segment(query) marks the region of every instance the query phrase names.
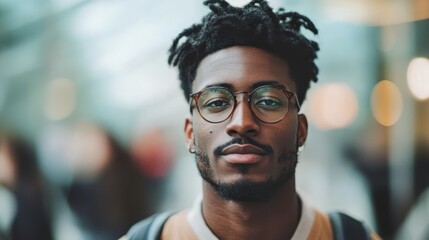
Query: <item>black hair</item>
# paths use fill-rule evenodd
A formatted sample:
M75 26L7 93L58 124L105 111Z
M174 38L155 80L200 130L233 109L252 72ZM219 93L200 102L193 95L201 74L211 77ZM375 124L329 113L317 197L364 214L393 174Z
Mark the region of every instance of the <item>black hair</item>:
M175 38L169 51L168 63L173 66L177 66L179 70L179 78L181 82L181 87L184 92L185 97L189 102L189 94L191 94L191 85L195 77L197 68L201 60L210 54L222 49L234 46L251 46L262 49L278 56L285 60L289 65L292 77L297 87L298 100L302 104L311 81L317 82L318 68L314 62L317 57L318 45L315 41L307 39L300 31L302 26L317 35L318 31L310 19L296 12L286 12L281 8L275 13L265 0L254 0L241 8L232 6L224 0L207 0L203 3L212 10L202 20L201 24L195 24L184 30ZM186 36L186 40L179 44L179 40Z

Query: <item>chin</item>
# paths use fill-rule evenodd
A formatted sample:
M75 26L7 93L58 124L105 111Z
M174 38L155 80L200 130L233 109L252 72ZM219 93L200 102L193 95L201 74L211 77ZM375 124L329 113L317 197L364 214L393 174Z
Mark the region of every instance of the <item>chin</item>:
M257 181L250 179L247 177L243 177L231 183L222 183L218 182L215 187L215 189L221 197L226 200L248 202L266 202L271 198L275 191L275 182L271 179L263 181Z
M237 178L233 180L228 181L213 181L210 179L205 179L223 199L232 201L243 202L252 202L259 203L268 202L282 186L284 186L291 177L282 177L275 179L269 177L255 176L244 176L242 175Z
M197 166L201 176L204 180L210 184L213 189L217 192L220 197L226 200L242 202L268 202L289 180L293 178L295 171L295 166L288 168L281 172L279 176L275 177L260 172L258 173L248 165L237 165L232 172L221 174L214 171L210 164L207 156L198 154L199 160L197 157Z

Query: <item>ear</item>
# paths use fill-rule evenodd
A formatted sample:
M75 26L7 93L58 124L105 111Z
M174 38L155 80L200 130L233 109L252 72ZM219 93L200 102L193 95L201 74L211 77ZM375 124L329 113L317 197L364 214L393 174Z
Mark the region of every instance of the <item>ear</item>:
M306 116L303 114L299 114L298 117L298 134L297 138L298 142L298 146L296 147L300 147L303 146L306 140L308 132L308 124Z
M184 129L186 140L188 150L192 149L190 148L195 148L194 143L193 125L192 120L191 118L186 118L185 122Z

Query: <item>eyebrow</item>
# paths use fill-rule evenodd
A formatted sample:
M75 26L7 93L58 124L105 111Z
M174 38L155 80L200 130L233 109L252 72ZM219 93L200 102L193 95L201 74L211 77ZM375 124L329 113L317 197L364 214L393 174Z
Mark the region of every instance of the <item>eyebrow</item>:
M251 88L252 90L257 88L261 86L277 85L281 85L278 81L270 80L264 80L257 82L253 84L252 84ZM214 84L210 84L205 86L205 88L214 87L223 87L231 89L234 89L233 85L228 83L216 83Z
M255 89L262 86L273 85L282 85L277 81L271 80L267 80L265 81L261 81L257 82L252 85L252 89Z

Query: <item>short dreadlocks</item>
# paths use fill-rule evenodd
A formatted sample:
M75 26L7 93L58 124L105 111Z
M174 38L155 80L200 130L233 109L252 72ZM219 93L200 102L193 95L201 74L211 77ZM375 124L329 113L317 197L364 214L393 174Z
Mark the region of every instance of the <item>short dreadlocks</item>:
M191 94L191 85L195 77L197 68L201 60L210 54L222 49L234 46L251 46L262 49L278 56L285 60L289 65L292 77L297 87L298 100L302 104L311 81L317 82L318 68L314 62L317 57L318 45L315 41L310 40L303 36L300 31L302 26L317 35L318 31L310 19L296 12L286 12L281 8L275 13L265 0L254 0L241 8L234 7L224 0L207 0L203 3L210 8L211 12L205 16L200 24L195 24L184 30L175 38L169 51L168 64L178 66L181 85L185 97L189 102L189 94ZM186 36L185 41L179 45L179 41Z

